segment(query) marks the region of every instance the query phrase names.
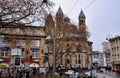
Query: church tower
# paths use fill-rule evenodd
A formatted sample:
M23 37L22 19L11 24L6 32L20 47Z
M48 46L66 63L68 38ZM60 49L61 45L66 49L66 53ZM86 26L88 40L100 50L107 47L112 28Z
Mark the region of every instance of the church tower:
M79 20L79 28L82 24L83 25L85 26L85 22L86 18L85 15L82 10L81 11L78 18Z
M82 38L87 39L88 34L86 30L86 19L85 15L82 10L81 11L78 18L79 22L79 30Z
M64 15L62 10L60 6L56 14L56 25L58 26L62 26L64 19Z
M45 24L46 28L45 26L45 31L47 35L50 35L53 30L55 27L52 15L50 13L45 20Z

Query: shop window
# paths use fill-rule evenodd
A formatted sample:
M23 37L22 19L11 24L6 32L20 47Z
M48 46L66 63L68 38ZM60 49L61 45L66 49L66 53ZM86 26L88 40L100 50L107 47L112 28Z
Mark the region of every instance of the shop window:
M29 35L34 35L34 30L35 29L31 28L30 29Z
M40 29L36 29L35 34L36 35L40 35L41 32Z
M5 57L8 56L8 52L6 51L2 51L1 54L1 56Z
M16 40L16 46L25 46L26 44L26 40Z
M23 53L21 48L11 48L11 55L17 55L22 56L23 54L21 53Z
M32 58L38 58L38 52L37 51L33 51L32 54Z

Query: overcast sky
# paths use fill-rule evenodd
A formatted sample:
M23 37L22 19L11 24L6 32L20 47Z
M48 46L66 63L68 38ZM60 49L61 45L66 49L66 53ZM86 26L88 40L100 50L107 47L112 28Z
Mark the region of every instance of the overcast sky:
M78 23L78 16L81 10L82 9L86 16L86 24L90 33L91 33L91 37L88 39L93 42L93 50L101 50L102 48L102 42L106 40L107 35L110 34L111 36L109 37L113 37L117 35L120 35L120 0L50 0L54 2L56 6L55 7L54 11L56 12L57 11L59 6L61 6L62 9L64 14L66 14L70 19L76 23Z

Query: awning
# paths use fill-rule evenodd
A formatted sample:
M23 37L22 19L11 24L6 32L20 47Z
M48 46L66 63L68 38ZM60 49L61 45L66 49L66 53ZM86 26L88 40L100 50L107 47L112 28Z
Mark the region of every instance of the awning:
M31 48L31 50L40 50L40 48Z
M0 63L0 67L8 67L10 66L6 63Z
M39 64L35 63L32 63L28 66L31 67L40 67Z
M0 46L0 50L7 51L10 49L9 46Z

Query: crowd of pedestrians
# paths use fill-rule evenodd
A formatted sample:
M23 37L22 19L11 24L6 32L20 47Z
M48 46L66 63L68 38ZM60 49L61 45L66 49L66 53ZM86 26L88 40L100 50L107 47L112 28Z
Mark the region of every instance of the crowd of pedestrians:
M29 75L30 71L28 70L22 70L11 68L0 68L0 78L29 78Z
M0 77L6 77L6 76L10 78L13 76L13 72L14 72L12 68L0 68Z
M41 73L39 69L40 68L27 68L29 69L21 68L0 68L0 78L31 78L32 76L36 76Z

